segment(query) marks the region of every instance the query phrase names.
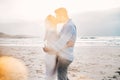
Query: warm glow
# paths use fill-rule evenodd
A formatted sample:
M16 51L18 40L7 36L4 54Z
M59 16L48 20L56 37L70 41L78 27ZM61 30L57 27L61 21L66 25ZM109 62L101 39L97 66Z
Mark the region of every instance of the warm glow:
M44 33L45 29L44 29L45 27L44 22L46 18L49 14L53 14L51 15L55 16L54 10L60 7L65 7L67 9L68 13L68 14L70 18L76 15L76 14L80 14L85 12L86 13L90 11L99 11L110 10L114 10L114 8L119 8L120 6L120 0L0 0L0 23L2 23L0 27L0 32L3 32L14 35L19 34L24 35L32 35L39 36L43 38ZM29 23L28 24L28 25L25 24Z
M27 70L24 64L22 64L24 63L19 60L15 58L11 57L3 56L4 57L0 57L0 80L27 80Z

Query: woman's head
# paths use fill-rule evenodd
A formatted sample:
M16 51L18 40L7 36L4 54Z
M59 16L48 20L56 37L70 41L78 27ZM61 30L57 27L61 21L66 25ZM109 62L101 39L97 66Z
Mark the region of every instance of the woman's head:
M46 21L49 26L50 24L50 27L56 27L57 25L57 21L55 17L51 15L49 15L46 17Z

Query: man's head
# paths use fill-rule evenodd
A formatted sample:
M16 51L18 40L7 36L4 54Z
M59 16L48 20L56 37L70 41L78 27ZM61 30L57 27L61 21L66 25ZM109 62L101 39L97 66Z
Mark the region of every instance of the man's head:
M63 8L59 8L55 10L56 16L56 20L57 18L58 23L62 23L66 22L69 18L68 19L68 14L66 9L62 7Z

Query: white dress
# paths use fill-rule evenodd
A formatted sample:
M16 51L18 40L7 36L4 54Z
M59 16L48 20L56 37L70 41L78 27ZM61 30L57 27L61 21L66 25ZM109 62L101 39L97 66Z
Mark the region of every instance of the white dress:
M56 55L52 54L46 53L45 59L46 67L46 80L55 80L57 75L56 72L57 74L56 70L54 74L54 71L56 63ZM48 29L47 29L45 37L45 46L49 47L53 47L51 46L54 45L54 44L57 39L57 37L58 37L56 32L55 29L50 28Z

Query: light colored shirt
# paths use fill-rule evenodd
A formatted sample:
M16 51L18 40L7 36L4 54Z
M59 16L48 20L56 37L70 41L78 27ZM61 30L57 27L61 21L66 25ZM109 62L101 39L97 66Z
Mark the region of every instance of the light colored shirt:
M73 52L74 46L72 47L64 48L64 47L67 43L67 42L71 40L72 41L75 43L76 37L76 27L71 20L68 20L66 24L64 25L63 26L63 27L59 35L60 36L58 40L56 41L52 47L57 51L58 51L60 56L68 60L72 61L74 59Z

